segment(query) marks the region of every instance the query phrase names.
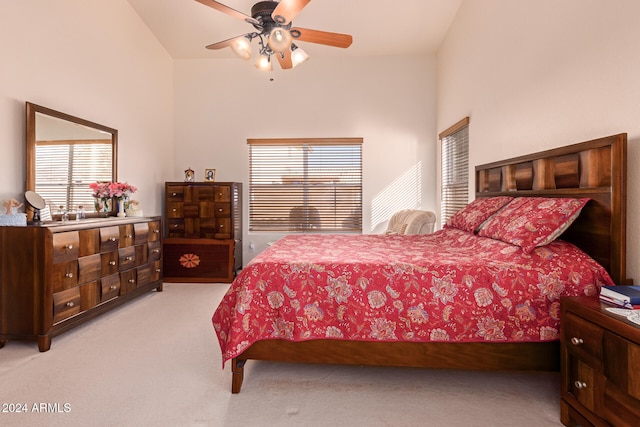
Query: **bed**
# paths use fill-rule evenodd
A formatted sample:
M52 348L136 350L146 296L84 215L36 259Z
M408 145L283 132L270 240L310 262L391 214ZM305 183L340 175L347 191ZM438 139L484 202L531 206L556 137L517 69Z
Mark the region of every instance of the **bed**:
M224 361L231 360L233 394L241 391L246 361L251 360L487 370L557 370L559 366L559 295L579 294L594 295L602 284L626 284L626 134L620 134L475 167L477 205L487 211L470 221L463 215L432 235L287 235L258 256L238 275L211 319L222 349ZM525 206L538 210L557 203L569 226L556 228L554 233L533 241L509 234L513 227L503 226Z

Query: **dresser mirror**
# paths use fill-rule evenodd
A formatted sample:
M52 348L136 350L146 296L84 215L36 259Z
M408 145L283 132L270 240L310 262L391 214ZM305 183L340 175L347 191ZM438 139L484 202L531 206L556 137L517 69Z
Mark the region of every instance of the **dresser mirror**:
M117 181L117 130L109 127L31 103L26 102L26 191L33 191L41 196L54 213L61 210L74 211L81 205L89 214L94 211L94 199L89 184L98 181Z

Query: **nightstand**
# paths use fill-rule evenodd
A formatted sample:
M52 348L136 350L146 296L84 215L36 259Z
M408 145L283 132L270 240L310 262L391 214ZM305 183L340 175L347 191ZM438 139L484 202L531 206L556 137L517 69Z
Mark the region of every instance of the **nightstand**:
M620 316L611 313L606 310L607 305L600 302L597 297L561 297L561 422L567 426L640 426L640 327Z

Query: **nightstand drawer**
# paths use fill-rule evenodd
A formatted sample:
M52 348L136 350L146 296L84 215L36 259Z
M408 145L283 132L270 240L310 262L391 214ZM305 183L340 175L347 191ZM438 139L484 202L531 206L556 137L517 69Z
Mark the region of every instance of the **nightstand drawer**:
M563 321L563 327L565 331L566 346L569 351L580 359L585 361L595 368L600 369L602 364L603 331L602 328L571 313L567 313L566 317Z

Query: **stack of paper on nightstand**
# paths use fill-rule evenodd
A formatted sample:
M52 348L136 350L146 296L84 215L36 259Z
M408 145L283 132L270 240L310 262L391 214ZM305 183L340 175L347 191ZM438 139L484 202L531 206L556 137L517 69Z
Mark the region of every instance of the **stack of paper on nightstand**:
M622 285L620 286L603 286L600 291L600 300L604 302L631 309L640 309L640 286L626 286Z

